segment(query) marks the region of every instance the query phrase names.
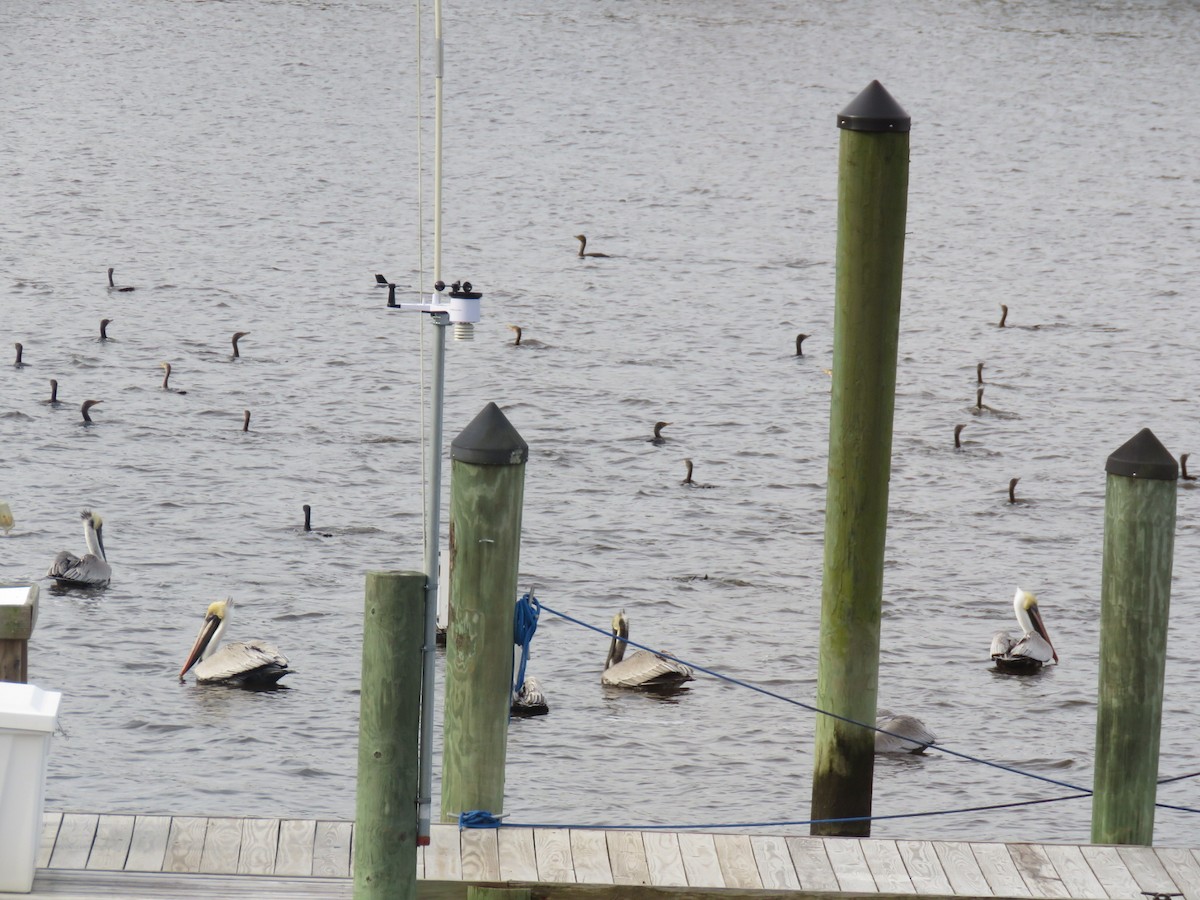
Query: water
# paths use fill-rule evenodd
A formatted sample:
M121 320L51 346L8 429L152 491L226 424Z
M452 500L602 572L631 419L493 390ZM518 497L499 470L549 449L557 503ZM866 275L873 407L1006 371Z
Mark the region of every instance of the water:
M603 627L619 607L630 613L634 638L804 702L814 699L822 551L836 222L837 112L877 77L914 118L879 704L922 716L947 747L1083 787L1091 785L1105 457L1146 425L1177 455L1200 445L1194 407L1200 358L1187 312L1199 271L1194 73L1200 12L1189 2L1065 3L764 4L755 2L458 3L446 9L445 270L486 292L476 343L449 345L446 429L449 440L489 401L498 402L530 445L520 580L551 606ZM47 784L50 808L116 812L353 816L363 572L421 566L421 326L416 316L385 312L374 271L414 288L432 195L428 169L418 177L413 14L384 2L13 2L0 11L4 85L2 339L25 344L25 366L0 375L3 489L18 526L0 545L5 580L38 579L59 549L81 550L80 508L102 512L114 582L101 594L43 592L30 680L65 693ZM706 678L671 704L602 690L603 638L544 614L530 665L550 693L551 715L511 726L507 813L516 822L686 824L804 820L810 802L813 714ZM1163 776L1195 771L1198 598L1196 492L1182 485L1160 766ZM885 816L1071 793L937 752L877 764L875 811ZM179 684L174 676L212 598L237 598L230 638L272 638L293 660L290 690L255 695ZM880 821L872 833L889 837L1086 841L1087 800L1025 810ZM1034 679L999 677L985 659L992 631L1013 625L1009 599L1016 584L1037 592L1063 664ZM1200 844L1200 818L1160 809L1159 844ZM1160 801L1200 806L1194 780L1163 787ZM712 491L681 488L685 456ZM79 426L78 403L100 398L92 429ZM513 348L508 322L548 349ZM644 441L657 419L672 421L661 448ZM575 257L578 232L609 260ZM301 533L303 502L328 538ZM980 361L989 411L972 410ZM185 395L160 391L162 360ZM107 266L136 292L108 293ZM59 380L62 408L47 408L50 377ZM952 449L954 424L965 423L963 452ZM232 332L250 332L231 361ZM433 146L427 104L422 145ZM812 334L796 359L794 334Z

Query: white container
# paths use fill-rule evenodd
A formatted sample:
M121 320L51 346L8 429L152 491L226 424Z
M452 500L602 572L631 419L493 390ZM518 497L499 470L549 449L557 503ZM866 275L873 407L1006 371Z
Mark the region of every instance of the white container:
M57 712L62 693L44 690L32 685L0 681L0 892L29 892L32 888L37 854L41 839L46 772L50 738L57 725Z

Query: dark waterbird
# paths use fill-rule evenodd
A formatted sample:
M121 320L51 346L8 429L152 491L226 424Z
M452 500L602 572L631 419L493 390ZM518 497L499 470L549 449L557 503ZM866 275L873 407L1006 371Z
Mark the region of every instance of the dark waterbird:
M188 392L185 390L172 389L169 385L169 381L172 371L171 363L163 361L159 364L165 371L161 387L165 391L172 392L183 395Z
M1196 480L1196 476L1187 474L1187 461L1190 455L1189 453L1182 453L1180 459L1181 479L1190 481L1191 480Z
M523 327L513 324L508 324L507 328L515 333L515 337L513 342L513 346L521 346L532 349L544 349L547 345L536 339L523 339Z
M1006 326L1005 325L1008 313L1008 306L1001 303L1000 307L1002 311L1002 315L997 326L1002 328Z
M232 347L233 351L232 356L237 359L240 356L238 343L241 338L249 335L249 332L244 332L240 331L233 334L232 339Z
M796 336L795 343L795 356L803 356L802 347L803 341L811 335L801 333Z
M956 424L954 430L954 445L956 449L961 449L961 433L965 426L964 424Z
M13 364L15 368L22 368L26 365L23 361L23 347L22 343L18 342L14 344L16 353L14 364Z
M311 526L311 506L305 503L302 507L304 518L304 524L303 528L304 532L316 534L322 537L331 537L332 533L318 532L314 532Z
M685 457L684 461L686 468L686 475L680 484L694 488L709 488L713 485L700 483L693 480L693 460Z
M580 247L577 255L580 257L601 258L609 258L609 254L597 252L585 252L587 243L587 238L584 234L575 235L575 239L580 242Z
M977 365L977 384L984 384L982 373L984 366L984 362L979 362Z
M101 320L100 325L100 335L99 339L102 341L106 341L109 339L107 333L107 326L115 320L106 318Z
M88 425L94 424L90 414L90 409L104 401L96 400L85 400L81 407L81 412L83 424Z
M1019 477L1015 477L1010 480L1008 488L1008 496L1010 504L1015 504L1017 501L1015 494L1015 488L1020 479Z
M50 398L42 402L56 407L61 405L61 402L57 399L58 383L56 379L50 379L51 393Z
M107 271L108 277L108 288L110 291L123 292L131 292L135 290L135 287L131 286L119 286L115 284L113 277L114 267L109 267Z
M672 424L671 422L659 421L654 424L653 429L653 436L646 440L655 445L663 445L667 440L661 433L662 429Z
M251 416L250 410L244 410L243 424L242 431L248 433Z

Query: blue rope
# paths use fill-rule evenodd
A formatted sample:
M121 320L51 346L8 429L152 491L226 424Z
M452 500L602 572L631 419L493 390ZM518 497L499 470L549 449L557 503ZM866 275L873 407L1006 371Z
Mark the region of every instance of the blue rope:
M498 828L503 824L501 820L502 816L496 816L487 811L479 810L474 810L460 813L459 822L460 831L466 828Z
M825 710L687 661L624 638L626 644L658 655L666 659L678 662L725 682L739 686L810 711L854 725L907 740L905 736ZM972 756L937 744L936 748L942 753L1026 777L1031 778L1086 795L1091 795L1092 791L1087 788L999 763ZM552 608L540 605L549 613L610 638L614 637L611 631L587 623ZM1200 809L1157 803L1157 807L1200 814ZM813 824L811 822L776 824Z
M513 696L517 695L524 683L526 667L529 658L530 644L536 630L541 607L531 589L516 602L514 613L514 643L522 648L519 666L513 686Z

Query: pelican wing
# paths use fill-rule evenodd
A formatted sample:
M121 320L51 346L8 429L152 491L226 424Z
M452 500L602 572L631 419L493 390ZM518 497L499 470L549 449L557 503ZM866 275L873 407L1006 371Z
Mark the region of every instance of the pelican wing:
M990 656L994 658L1008 655L1017 642L1007 631L998 631L993 635L990 652Z
M195 665L194 670L197 683L257 686L275 684L290 671L289 662L272 643L256 641L234 642L222 645L219 650Z
M545 695L538 680L532 676L528 676L511 703L510 714L517 717L529 717L546 714L549 710Z
M60 584L74 586L101 587L108 585L111 577L111 567L102 559L92 554L85 554L81 559L66 551L60 551L47 572L47 576L56 579Z
M1014 644L1008 655L1014 657L1022 657L1038 661L1043 664L1049 663L1054 657L1054 651L1051 645L1040 635L1035 632L1026 635L1019 641Z
M922 721L912 716L904 715L893 715L882 709L875 726L891 733L875 732L875 753L897 753L901 752L920 753L937 739Z
M645 650L640 650L605 670L602 675L602 683L607 685L631 688L650 688L674 686L693 679L693 669L683 664L663 657Z

